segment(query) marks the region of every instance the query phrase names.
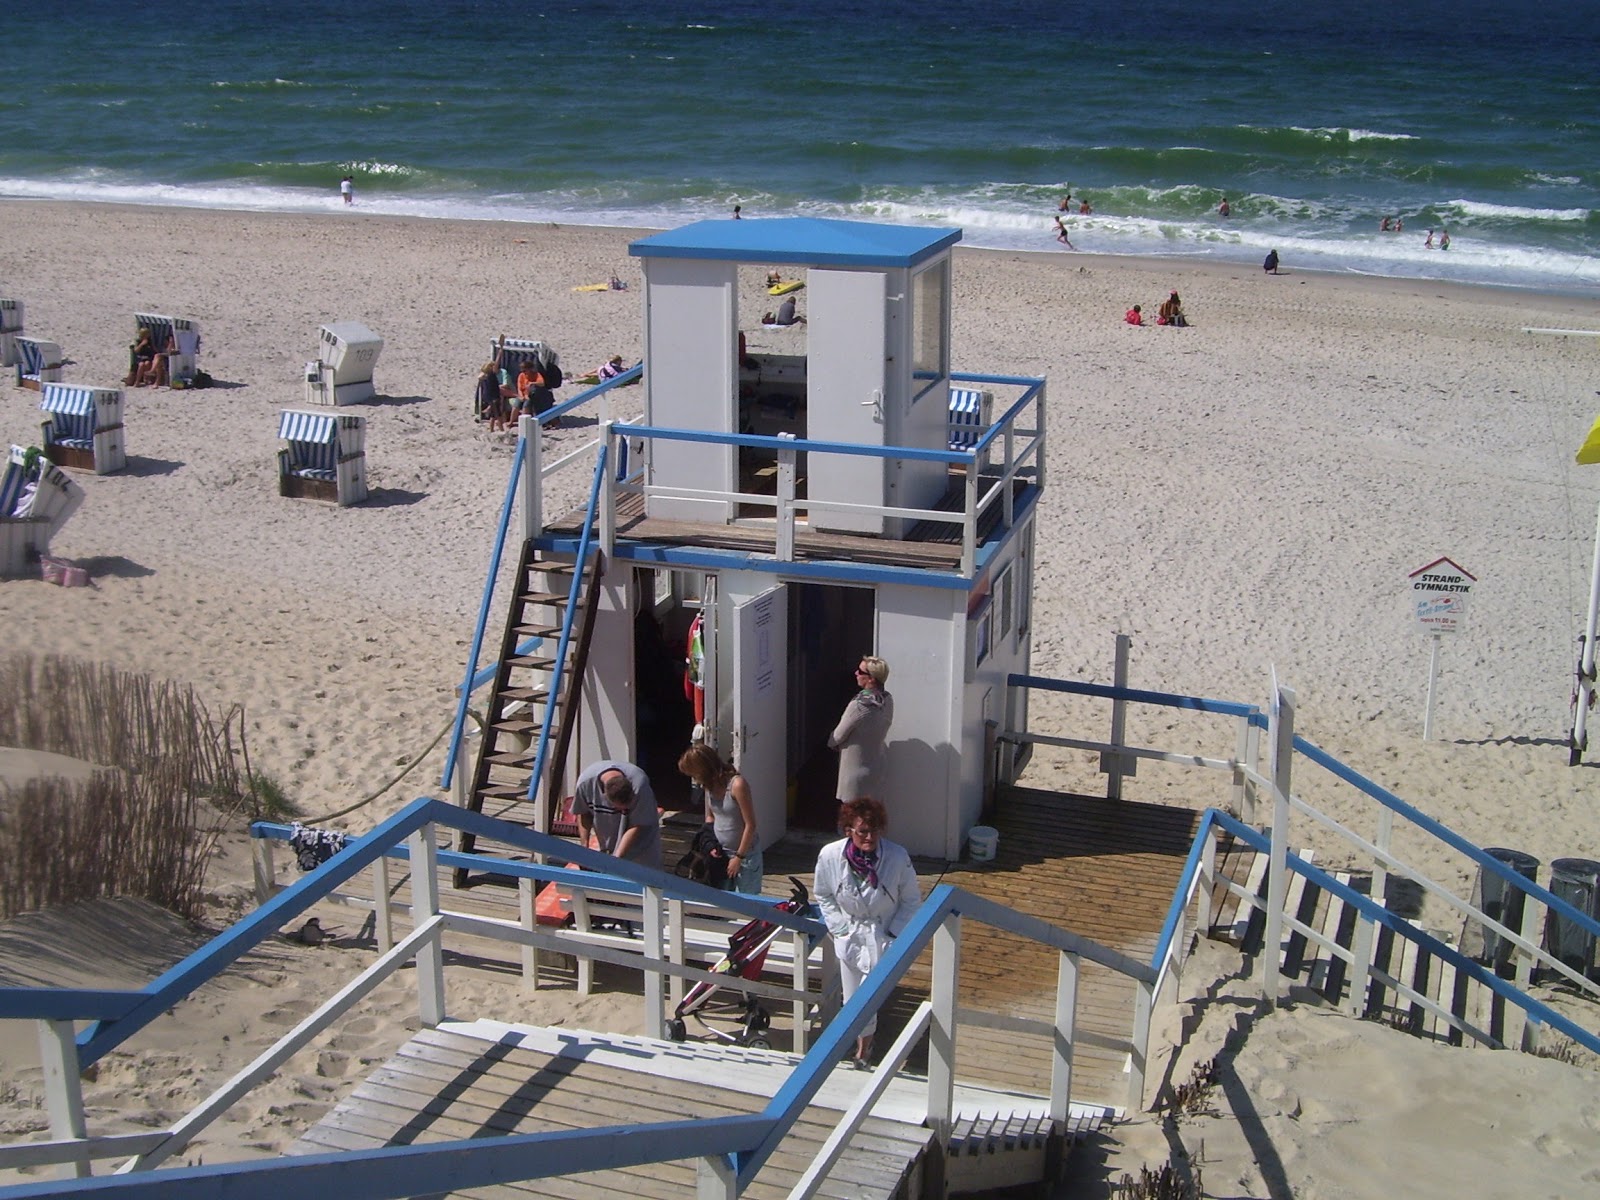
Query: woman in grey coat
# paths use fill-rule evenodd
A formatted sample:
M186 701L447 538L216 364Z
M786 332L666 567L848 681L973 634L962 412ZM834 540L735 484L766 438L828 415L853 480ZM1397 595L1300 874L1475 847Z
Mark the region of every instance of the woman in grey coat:
M855 672L860 690L847 706L828 742L840 755L836 797L842 804L866 796L881 797L885 795L883 772L887 736L893 720L893 699L885 688L890 669L884 659L863 655Z

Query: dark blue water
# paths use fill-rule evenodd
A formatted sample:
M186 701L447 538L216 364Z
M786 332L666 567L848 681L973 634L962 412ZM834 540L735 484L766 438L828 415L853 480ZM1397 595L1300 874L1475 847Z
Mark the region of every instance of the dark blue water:
M964 227L966 244L1059 252L1050 222L1066 189L1094 209L1067 222L1074 245L1089 251L1256 260L1273 247L1293 266L1600 291L1600 0L1548 5L1530 12L1479 0L1422 0L1403 6L1271 6L1243 0L1146 3L1117 11L1008 0L815 0L784 5L589 2L531 6L500 0L338 4L87 0L9 6L0 48L0 195L301 211L336 210L338 178L355 175L357 211L662 228L743 205L746 216L803 213ZM1428 228L1449 228L1449 251L1424 247ZM1383 215L1403 217L1404 233L1379 232Z

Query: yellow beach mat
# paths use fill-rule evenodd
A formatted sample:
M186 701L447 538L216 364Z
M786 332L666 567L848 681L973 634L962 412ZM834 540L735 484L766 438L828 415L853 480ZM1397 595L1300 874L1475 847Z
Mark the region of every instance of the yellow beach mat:
M1600 462L1600 418L1597 418L1594 424L1590 429L1576 456L1576 463L1583 465L1592 465Z
M593 284L575 286L571 290L575 292L600 292L611 290L609 283L602 282Z
M796 280L781 282L768 287L769 295L782 295L802 289L805 285L803 281Z

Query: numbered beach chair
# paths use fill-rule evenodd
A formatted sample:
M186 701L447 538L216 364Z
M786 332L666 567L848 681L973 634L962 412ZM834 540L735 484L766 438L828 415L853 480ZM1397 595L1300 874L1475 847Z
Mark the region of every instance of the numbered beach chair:
M15 343L16 337L23 332L24 322L24 306L21 300L0 298L0 366L8 367L17 365L18 359L18 350Z
M124 469L126 465L123 422L124 394L120 389L45 382L41 388L40 408L46 415L41 422L42 446L46 457L59 466L107 474Z
M278 480L280 496L330 501L345 507L368 499L365 453L366 417L294 410L281 411L278 434L283 444L278 453Z
M14 339L17 360L15 365L17 386L37 391L46 382L59 381L65 364L64 357L59 346L55 342L18 335Z
M64 472L40 454L31 455L21 447L13 445L0 480L0 577L13 578L38 575L39 559L48 553L51 539L84 501L84 492Z
M373 370L384 344L383 339L358 321L341 321L323 325L319 328L317 360L305 363L306 403L339 406L365 402L374 398Z
M948 410L948 449L970 451L988 430L992 421L993 395L990 391L953 387L949 391ZM979 457L978 465L980 469L988 467L989 455L987 447Z
M146 313L135 313L136 330L135 345L138 331L148 330L157 352L165 355L167 360L167 385L176 389L189 386L198 371L198 356L201 345L200 328L198 322L188 318ZM129 378L133 375L137 366L132 345L130 345Z

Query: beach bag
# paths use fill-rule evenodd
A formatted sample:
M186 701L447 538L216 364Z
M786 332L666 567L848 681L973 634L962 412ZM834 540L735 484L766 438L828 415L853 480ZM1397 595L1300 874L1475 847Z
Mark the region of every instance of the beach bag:
M727 880L727 857L711 826L703 825L696 833L689 851L678 861L676 873L681 876L714 888L723 888Z

